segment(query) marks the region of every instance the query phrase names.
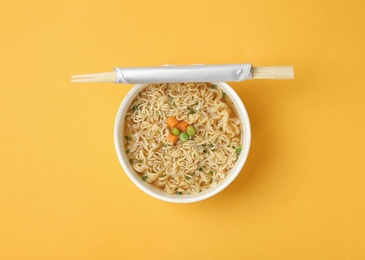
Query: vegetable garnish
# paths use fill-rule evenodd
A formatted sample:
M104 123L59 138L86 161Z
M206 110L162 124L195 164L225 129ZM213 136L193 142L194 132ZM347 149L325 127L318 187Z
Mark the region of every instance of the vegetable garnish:
M128 161L132 164L133 163L133 159L131 159Z
M178 195L182 195L183 193L179 191L177 191L176 194Z
M241 144L236 150L236 154L239 155L241 152L242 148Z
M191 111L187 114L196 114L196 111L192 110L189 110Z
M141 177L143 181L146 181L147 180L147 176L143 176Z
M124 137L128 142L130 140L130 136L126 136Z
M224 92L223 91L222 96L223 99L226 98L226 93Z
M178 136L172 135L174 134L169 134L167 138L168 140L174 144L178 141Z
M213 171L209 171L209 174L213 175Z
M201 167L197 170L202 171L203 171L203 168Z
M194 136L196 134L196 130L194 126L190 125L191 126L188 126L186 131L187 135L192 136Z
M135 112L137 109L138 111L139 105L137 105L132 107L132 112Z
M173 128L179 124L179 121L174 117L170 117L166 120L168 121L166 122L168 126L172 129Z
M208 152L205 150L205 144L200 145L202 146L203 150L204 153Z
M172 127L172 134L176 136L179 136L181 132L180 131L178 128L174 127L173 129Z
M187 133L184 132L180 134L180 140L183 141L188 141L189 137Z
M174 117L169 117L166 122L169 127L170 127L171 131L172 132L168 135L167 139L173 143L176 143L178 139L176 138L179 137L181 141L186 141L190 138L188 137L196 134L196 130L194 126L189 126L189 124L188 123L184 121L180 121L180 122Z
M183 121L179 122L176 126L181 132L186 132L186 130L189 125L187 122Z
M126 152L127 154L130 153L130 149L127 149Z
M210 87L213 89L217 89L217 85L214 84Z

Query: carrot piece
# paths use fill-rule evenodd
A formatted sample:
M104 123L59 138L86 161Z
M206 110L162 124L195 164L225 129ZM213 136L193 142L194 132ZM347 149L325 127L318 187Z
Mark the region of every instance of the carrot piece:
M179 137L171 134L169 134L167 138L167 139L173 143L176 143L177 142Z
M183 121L179 122L176 126L176 128L177 128L182 132L186 132L187 128L189 125L187 122Z
M167 123L168 125L171 129L175 127L179 122L175 117L170 117L167 119Z

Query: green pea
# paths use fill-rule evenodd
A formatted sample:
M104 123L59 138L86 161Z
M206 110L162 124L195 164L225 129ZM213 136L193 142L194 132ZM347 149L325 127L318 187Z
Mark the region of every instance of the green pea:
M174 127L172 130L172 134L176 136L179 136L180 134L180 130L178 128Z
M192 136L194 136L196 134L196 130L195 127L190 125L191 126L188 126L186 131L187 135Z
M182 132L184 133L181 133L179 137L180 137L181 141L187 141L189 137L187 134L188 133Z

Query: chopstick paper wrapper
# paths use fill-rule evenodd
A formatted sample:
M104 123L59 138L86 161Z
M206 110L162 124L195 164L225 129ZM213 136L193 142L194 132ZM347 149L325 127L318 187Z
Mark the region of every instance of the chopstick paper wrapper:
M144 83L162 83L185 82L234 81L242 81L249 78L252 78L251 71L251 64L235 64L233 65L201 65L179 66L167 66L143 68L115 68L116 76L115 83L125 83L129 84Z
M289 66L275 67L254 67L250 64L226 64L224 65L197 65L175 66L145 67L115 68L113 72L80 75L72 76L72 82L111 82L129 84L169 83L190 82L232 82L243 81L247 79L289 79L294 78L293 67Z

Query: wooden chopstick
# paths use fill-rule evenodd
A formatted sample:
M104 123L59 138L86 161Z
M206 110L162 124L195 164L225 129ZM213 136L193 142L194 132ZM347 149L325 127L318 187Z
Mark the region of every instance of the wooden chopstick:
M251 70L252 78L255 79L293 79L294 77L294 70L293 66L270 66L264 67L266 66L262 67L252 67Z
M114 82L116 78L116 73L114 72L105 72L103 73L86 74L78 75L71 76L71 82Z
M87 74L75 75L70 77L74 79L81 78L88 78L105 77L111 77L116 76L116 73L114 72L105 72L101 73Z

